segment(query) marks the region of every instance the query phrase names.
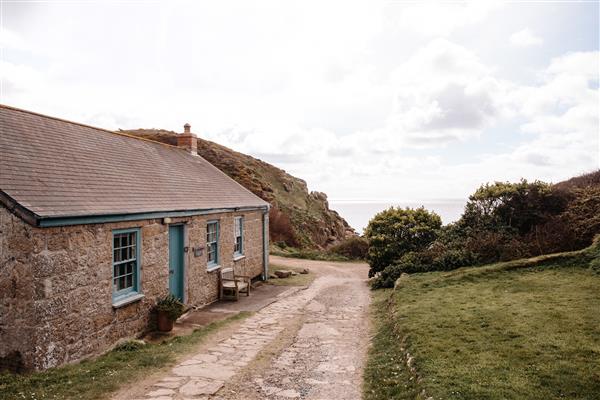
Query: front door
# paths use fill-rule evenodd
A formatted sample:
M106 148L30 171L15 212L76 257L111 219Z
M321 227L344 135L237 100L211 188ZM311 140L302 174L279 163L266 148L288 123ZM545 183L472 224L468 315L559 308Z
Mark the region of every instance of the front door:
M169 289L171 294L183 301L184 287L184 236L183 225L174 225L169 227Z

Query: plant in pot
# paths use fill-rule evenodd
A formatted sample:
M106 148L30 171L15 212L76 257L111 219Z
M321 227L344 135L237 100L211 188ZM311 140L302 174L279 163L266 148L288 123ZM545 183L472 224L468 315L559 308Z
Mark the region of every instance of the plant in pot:
M179 301L180 300L171 294L168 295L157 300L156 308L158 316L158 330L162 332L170 332L173 328L174 321L178 319L184 312L185 305Z

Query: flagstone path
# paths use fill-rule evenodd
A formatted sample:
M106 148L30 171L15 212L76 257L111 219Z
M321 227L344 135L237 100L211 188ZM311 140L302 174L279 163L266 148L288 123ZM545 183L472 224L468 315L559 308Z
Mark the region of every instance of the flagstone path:
M368 343L369 328L367 315L370 296L365 282L367 267L363 264L335 263L272 258L271 263L286 265L307 266L319 276L308 289L295 289L280 300L269 305L245 320L233 334L211 347L203 350L177 365L167 374L154 383L141 399L148 400L217 399L223 400L282 399L361 399L362 369ZM253 361L260 352L285 335L289 336L290 345L283 348L281 352L263 365L253 365ZM298 320L299 329L289 332L290 321Z

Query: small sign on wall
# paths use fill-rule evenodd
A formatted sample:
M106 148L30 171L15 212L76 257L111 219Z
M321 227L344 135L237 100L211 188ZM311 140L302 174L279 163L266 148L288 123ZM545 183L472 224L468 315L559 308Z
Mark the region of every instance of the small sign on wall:
M202 256L203 252L203 248L201 247L196 247L192 248L192 249L194 256L194 257L198 257Z

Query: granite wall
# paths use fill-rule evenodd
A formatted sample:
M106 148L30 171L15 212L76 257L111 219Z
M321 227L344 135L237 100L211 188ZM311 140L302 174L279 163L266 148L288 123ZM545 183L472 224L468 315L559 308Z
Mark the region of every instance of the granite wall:
M135 337L148 330L153 323L152 310L157 297L168 294L169 260L168 225L160 219L103 224L96 224L49 228L33 228L0 205L0 368L23 369L44 369L105 352L121 339ZM236 273L258 277L263 271L262 211L226 213L171 219L173 224L184 223L185 246L190 248L185 254L185 304L198 306L218 300L218 270L207 271L206 248L206 223L210 220L220 220L219 260L221 267L235 266ZM141 227L141 290L145 297L117 308L112 305L112 230ZM234 261L234 216L244 215L244 256ZM192 250L201 247L202 255Z

